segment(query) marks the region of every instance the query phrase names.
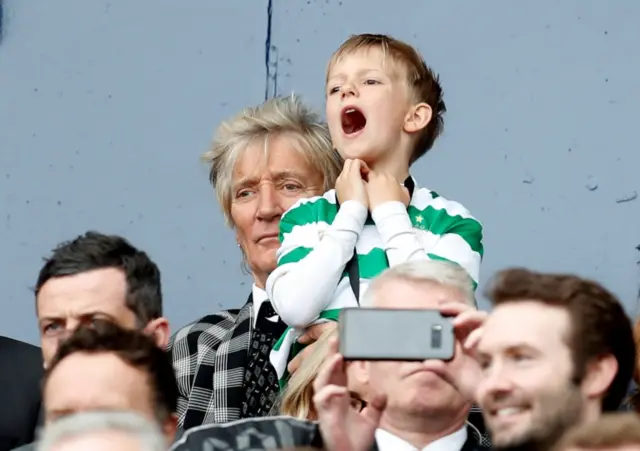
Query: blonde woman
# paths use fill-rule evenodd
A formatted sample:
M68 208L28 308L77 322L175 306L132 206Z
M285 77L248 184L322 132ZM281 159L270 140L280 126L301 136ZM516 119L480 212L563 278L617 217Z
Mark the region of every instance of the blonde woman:
M317 419L316 412L312 402L313 394L313 382L329 351L329 338L337 335L336 329L329 329L323 333L317 341L314 350L302 362L301 366L290 378L282 395L278 408L276 412L280 414L313 421ZM347 370L349 385L351 392L351 406L360 412L366 405L367 386L365 374L362 367L362 362L352 362L347 364Z

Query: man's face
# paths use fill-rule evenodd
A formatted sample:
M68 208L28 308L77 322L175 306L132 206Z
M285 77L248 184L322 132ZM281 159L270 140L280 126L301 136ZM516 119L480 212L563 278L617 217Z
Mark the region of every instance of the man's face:
M485 377L478 387L477 398L492 436L493 445L499 449L511 448L526 444L550 446L571 426L580 421L584 401L580 388L572 380L574 368L567 340L570 330L570 316L564 309L532 301L521 301L498 305L485 323L483 335L478 345L478 358Z
M387 412L395 411L402 415L426 416L446 412L461 412L469 407L467 400L458 390L441 376L425 368L422 362L402 362L382 361L378 362L367 362L370 389L374 392L387 394ZM393 279L385 282L376 294L374 307L381 308L408 309L437 309L442 302L465 302L463 293L455 288L434 283L417 283ZM448 371L455 371L461 364L461 352L456 352L456 357L445 365Z
M45 419L47 423L73 413L96 410L126 410L136 412L155 422L152 388L149 384L147 375L142 371L129 365L112 353L89 354L85 353L75 353L63 359L53 370L46 383L44 393Z
M105 268L86 272L75 275L52 278L43 285L37 297L37 312L44 363L46 368L57 351L60 342L82 323L90 323L97 319L110 321L124 328L133 329L136 325L135 313L126 306L127 285L125 275L121 270L114 268Z

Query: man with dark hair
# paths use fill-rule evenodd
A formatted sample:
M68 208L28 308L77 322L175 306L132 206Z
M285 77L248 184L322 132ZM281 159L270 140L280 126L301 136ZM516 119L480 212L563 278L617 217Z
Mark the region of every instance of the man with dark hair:
M598 419L602 412L618 409L627 391L635 365L635 345L630 321L616 297L598 283L571 275L540 273L523 269L511 269L499 273L487 293L495 308L483 326L477 348L478 360L482 373L476 394L492 436L495 449L519 449L550 450L570 427Z
M30 442L34 439L34 432L39 419L41 397L40 392L40 384L43 371L41 354L40 349L32 345L5 337L0 336L0 405L5 407L0 412L0 451L6 451Z
M165 349L169 338L169 323L162 315L162 296L160 270L148 255L135 247L122 237L90 231L70 241L59 244L45 262L39 273L34 290L36 299L36 311L41 340L43 367L48 367L60 344L80 325L93 323L98 320L107 320L124 328L139 330L150 336L159 348ZM5 404L4 408L11 412L15 411L13 406Z
M139 329L152 336L159 347L164 349L168 343L169 333L168 321L162 316L162 299L160 273L159 269L146 253L139 250L122 237L90 231L55 248L40 271L35 288L36 305L45 369L62 341L80 324L89 324L97 319L105 319L128 329Z
M168 447L175 437L177 426L176 408L177 404L177 384L169 356L148 336L138 331L123 329L112 323L98 320L90 326L81 325L72 335L61 344L56 355L50 362L43 384L43 398L45 414L45 427L63 417L78 412L120 410L131 411L141 414L158 425L165 435Z

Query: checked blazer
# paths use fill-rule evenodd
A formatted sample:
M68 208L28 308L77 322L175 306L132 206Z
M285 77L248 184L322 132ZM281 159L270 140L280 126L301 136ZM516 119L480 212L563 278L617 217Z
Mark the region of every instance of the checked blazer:
M253 300L251 294L246 304L240 309L225 310L215 314L208 315L184 327L171 337L168 347L177 381L179 394L177 410L179 426L185 430L205 424L230 422L240 418L242 402L245 398L243 383L253 328Z

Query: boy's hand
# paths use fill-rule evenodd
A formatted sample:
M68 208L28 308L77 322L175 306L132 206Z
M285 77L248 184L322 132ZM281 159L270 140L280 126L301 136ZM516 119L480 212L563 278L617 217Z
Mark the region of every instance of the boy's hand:
M359 202L368 208L368 201L366 185L364 178L369 173L369 169L364 161L348 159L344 162L343 170L336 181L335 190L339 202L343 203L350 200L354 200Z
M396 178L388 174L369 171L368 176L368 182L366 186L369 200L369 207L372 212L378 206L386 202L393 201L399 201L408 206L410 199L408 190L398 182Z

